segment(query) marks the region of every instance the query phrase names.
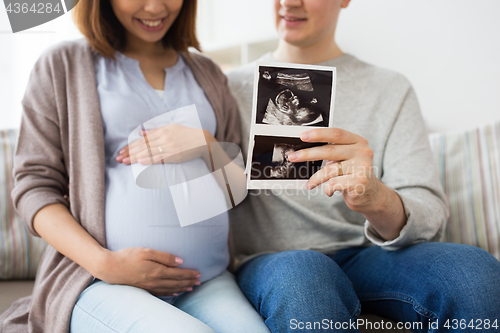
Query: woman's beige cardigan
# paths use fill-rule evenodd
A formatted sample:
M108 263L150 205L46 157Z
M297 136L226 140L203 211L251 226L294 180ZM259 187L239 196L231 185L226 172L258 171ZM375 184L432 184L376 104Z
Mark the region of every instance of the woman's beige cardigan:
M93 51L85 39L61 43L44 53L34 66L22 104L24 109L18 146L14 163L15 187L12 193L14 204L27 226L31 234L40 237L33 228L33 218L40 209L50 204L61 203L69 207L74 217L102 246L106 247L104 212L104 147L102 121L93 64ZM82 267L58 252L49 245L42 255L32 295L18 300L0 317L0 333L69 333L71 313L78 296L92 280L93 276ZM190 53L191 59L183 56L214 109L217 120L216 140L240 144L240 126L236 104L229 91L225 76L211 60L198 54ZM71 184L69 191L71 206L64 197L70 180Z

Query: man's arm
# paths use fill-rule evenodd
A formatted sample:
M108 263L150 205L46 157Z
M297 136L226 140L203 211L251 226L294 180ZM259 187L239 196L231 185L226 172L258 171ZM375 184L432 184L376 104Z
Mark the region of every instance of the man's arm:
M336 191L341 191L348 207L354 211L361 213L366 218L365 233L370 241L387 249L394 249L414 243L425 241L440 241L448 214L446 201L430 149L426 131L414 92L410 87L405 97L384 151L382 178L378 179L373 171L373 153L367 140L360 136L345 130L337 128L317 129L302 133L301 140L308 142L327 142L332 144L302 150L289 155L290 162L326 160L331 162L310 178L307 188L311 189L323 183L325 193L330 196Z

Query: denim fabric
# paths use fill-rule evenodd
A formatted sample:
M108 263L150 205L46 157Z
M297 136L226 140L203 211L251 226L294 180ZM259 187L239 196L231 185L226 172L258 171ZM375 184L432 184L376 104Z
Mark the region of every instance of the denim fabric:
M213 279L203 283L192 291L184 293L176 299L172 305L152 295L147 290L125 285L112 285L98 279L94 280L80 295L74 307L71 319L71 333L140 333L144 332L159 333L232 333L236 332L251 333L270 333L264 322L239 289L233 275L226 271Z
M394 251L386 251L377 246L346 249L329 256L317 252L301 250L261 255L244 264L236 273L238 283L249 300L259 312L272 332L301 332L298 322L309 323L328 321L328 330L318 326L305 332L360 332L355 326L335 330L335 323L355 322L361 310L397 321L411 324L413 332L475 332L469 325L472 319L476 328L479 324L485 332L500 331L500 262L484 250L467 245L429 242L417 244ZM490 329L485 329L486 319L490 324ZM496 320L498 330L492 327Z

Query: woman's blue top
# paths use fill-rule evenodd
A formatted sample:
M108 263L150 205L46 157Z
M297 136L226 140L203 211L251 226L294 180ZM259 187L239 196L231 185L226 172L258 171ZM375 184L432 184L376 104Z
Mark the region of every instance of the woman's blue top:
M202 127L214 135L216 130L216 119L214 111L204 92L181 56L173 67L166 68L165 89L162 98L146 80L137 61L118 52L115 60L96 54L94 60L98 94L100 102L103 124L105 148L105 216L107 247L112 251L130 247L145 247L173 254L185 260L180 267L198 270L201 274L201 282L211 279L225 270L229 262L228 241L228 217L227 212L199 223L181 227L169 189L147 189L139 187L136 183L131 166L116 162L119 151L127 145L129 136L135 128L153 118L188 105L195 104ZM198 168L208 168L200 157ZM162 167L160 164L153 167Z

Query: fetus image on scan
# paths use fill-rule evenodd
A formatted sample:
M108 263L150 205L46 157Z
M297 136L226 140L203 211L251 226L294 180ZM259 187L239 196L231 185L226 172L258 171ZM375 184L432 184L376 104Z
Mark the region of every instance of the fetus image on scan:
M295 151L292 145L286 144L275 144L273 150L272 161L273 167L270 171L270 177L275 178L282 178L287 177L290 170L293 166L293 164L288 158L289 154Z
M280 72L276 73L275 78L266 70L262 75L262 79L264 87L268 96L267 103L261 123L272 125L297 126L305 126L312 125L321 126L325 120L318 104L318 100L309 74L305 73L289 74Z

